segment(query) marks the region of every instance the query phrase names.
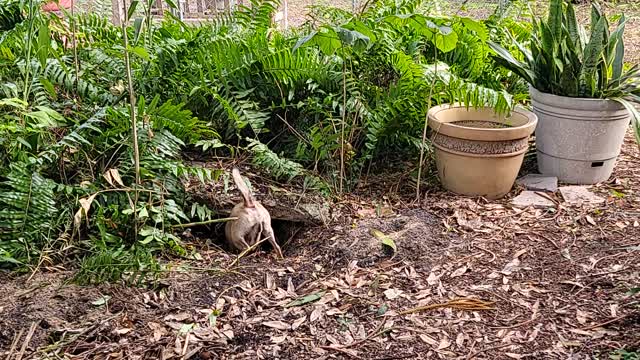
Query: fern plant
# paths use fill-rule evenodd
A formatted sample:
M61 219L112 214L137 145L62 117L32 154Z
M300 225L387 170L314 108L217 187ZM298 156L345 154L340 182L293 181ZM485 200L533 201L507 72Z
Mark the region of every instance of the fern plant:
M153 254L163 253L190 257L190 249L171 229L182 223L210 216L214 210L193 208L182 182L187 176L205 182L217 181L222 171L191 166L182 159L184 149L202 151L204 156L229 155L245 152L257 166L279 181L297 182L327 194L334 193L343 179L345 190L357 184L360 173L372 163L386 160L390 154L402 154L408 160L430 147L420 141L430 92L437 103L460 101L475 106L489 105L505 111L519 98L520 84L504 70L488 72L493 63L486 58L489 39L504 44L511 43L503 27L514 33L527 28L516 22L506 27L508 16L482 22L455 16L449 17L434 15L432 3L423 0L377 1L354 14L331 8L318 8L317 17L305 26L281 33L273 28L272 18L280 3L272 0L252 0L250 6L206 24L190 25L167 13L161 23L150 21L147 1L143 11L131 10L131 26L117 27L98 14L82 14L60 19L22 8L19 14L7 7L7 31L0 35L0 111L0 189L22 200L0 214L0 263L11 266L36 264L57 245L58 259L81 260L80 280L94 282L140 278L139 273L154 276L162 271ZM140 185L135 188L136 178L130 109L135 112L140 152ZM74 24L77 47L66 46L62 39L70 37L70 23ZM45 211L57 216L49 217L47 234L38 226ZM44 184L39 193L28 193L30 183ZM131 71L132 87L127 86L127 70ZM123 47L121 40L126 33L129 44ZM137 103L132 110L126 102Z

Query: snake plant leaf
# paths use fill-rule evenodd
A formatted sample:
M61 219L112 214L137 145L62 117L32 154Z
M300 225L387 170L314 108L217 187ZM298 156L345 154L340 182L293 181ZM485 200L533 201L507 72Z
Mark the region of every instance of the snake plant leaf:
M581 44L580 38L579 27L576 15L573 6L570 2L567 6L565 17L566 17L566 29L568 33L569 38L575 47L582 51L582 48L578 46Z
M554 50L554 40L553 35L549 26L549 25L543 22L539 23L541 35L541 41L542 49L545 54L552 54Z
M582 74L586 82L587 87L591 96L595 93L596 85L596 73L599 60L603 53L604 44L603 44L605 28L605 22L603 17L600 17L594 28L593 28L589 42L585 48L583 62Z
M508 35L513 43L523 55L526 63L532 63L533 59L531 51L525 46L520 42L515 39L509 32Z
M621 77L623 69L624 57L624 51L625 51L623 35L626 21L626 19L623 14L618 24L617 28L612 35L612 39L615 39L615 45L614 56L612 66L612 79L615 83ZM616 83L619 84L619 82Z
M600 20L602 16L602 12L600 7L598 3L596 2L592 2L591 11L590 16L591 14L590 25L590 29L594 29L596 25Z
M621 98L612 98L616 101L623 105L629 112L631 116L631 121L632 127L634 131L634 135L637 143L640 148L640 113L635 107L632 103L625 99Z
M556 41L560 39L562 33L563 23L563 0L551 0L549 10L548 21L548 25L550 32L552 36Z
M512 71L524 79L528 82L533 84L535 78L534 74L525 64L518 60L507 50L498 44L491 41L489 41L488 44L493 51L499 56L494 59L503 66Z

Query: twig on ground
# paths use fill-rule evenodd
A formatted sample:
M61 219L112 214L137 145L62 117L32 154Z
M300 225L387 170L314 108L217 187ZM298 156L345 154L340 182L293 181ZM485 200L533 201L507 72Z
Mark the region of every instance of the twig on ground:
M605 322L592 325L582 329L582 330L586 331L587 330L591 330L596 328L605 326L616 322L624 319L635 313L630 313L628 314L622 315L613 319L609 320Z
M16 357L15 360L21 360L28 346L35 331L38 322L33 321L31 324L29 330L19 352Z
M411 358L416 356L416 354L409 354L405 355L399 355L383 357L376 358L373 360L389 360L402 359Z
M45 282L42 283L37 285L18 294L17 295L18 298L20 298L24 297L29 294L35 291L46 287L52 284Z
M383 327L387 319L383 319L383 320L378 327L367 336L363 339L349 344L344 346L345 348L348 347L353 347L359 345L380 335L387 331L391 330L389 329L383 329Z
M44 354L55 350L61 348L74 342L84 335L94 333L99 327L112 320L120 316L123 312L119 312L115 314L92 325L72 336L66 341L61 340L42 349L38 350L39 353Z
M491 310L496 309L490 306L494 304L494 302L485 301L477 299L469 298L463 298L461 299L457 299L444 303L439 303L422 306L403 311L397 314L400 315L405 315L417 312L425 311L440 308L448 307L460 310Z
M593 270L594 270L597 264L601 261L609 258L616 257L626 254L626 252L620 252L622 253L618 253L611 255L605 256L596 260L591 264L590 269Z
M477 245L471 245L485 252L489 253L492 257L488 262L491 263L498 257L492 252Z
M189 359L201 351L203 347L202 346L198 346L190 351L181 358L181 360L185 360Z
M537 317L536 318L530 319L526 321L510 326L501 326L497 327L493 326L489 326L489 328L494 329L512 329L520 327L528 324L534 321L538 320Z
M468 360L472 359L477 356L483 353L488 351L495 350L510 346L511 346L515 345L511 343L507 344L503 344L495 346L484 348L475 352L476 353L469 354L466 359Z
M224 222L236 220L239 219L236 217L230 217L226 218L222 218L209 220L200 222L196 222L184 224L179 224L173 225L170 227L175 228L183 228L202 225L208 225L208 224Z
M17 335L15 335L7 355L6 360L10 360L17 346L18 341L22 338L22 335L24 331L24 328L21 328Z
M352 358L361 358L352 353L347 349L341 347L333 346L319 346L319 348L326 350L332 350L337 351L346 355L347 355Z
M561 250L563 249L553 240L546 236L536 232L531 233L551 243L556 249Z
M246 255L248 253L252 251L256 248L262 243L268 239L269 238L264 238L249 247L241 252L237 257L227 268L227 270L233 267L238 263L240 259Z

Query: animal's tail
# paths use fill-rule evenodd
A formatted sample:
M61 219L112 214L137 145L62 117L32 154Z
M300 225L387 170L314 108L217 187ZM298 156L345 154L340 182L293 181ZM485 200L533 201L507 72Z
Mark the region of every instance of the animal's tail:
M237 168L233 168L232 173L233 179L236 185L243 196L244 202L245 207L253 208L254 204L251 192L244 181Z

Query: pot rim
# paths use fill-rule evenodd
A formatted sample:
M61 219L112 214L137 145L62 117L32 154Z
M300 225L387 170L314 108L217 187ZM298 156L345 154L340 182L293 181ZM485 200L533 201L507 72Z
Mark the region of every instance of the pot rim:
M491 158L511 158L519 156L528 151L528 148L524 148L520 150L512 152L507 153L495 154L481 154L459 151L450 149L436 143L433 143L432 147L433 146L439 151L450 153L456 155L473 158L482 158L486 159Z
M601 98L579 97L575 97L562 95L558 95L541 91L537 89L531 85L529 85L529 91L534 92L541 95L546 96L557 99L570 99L578 101L593 102L611 102L618 103L617 101L610 98Z
M522 125L506 128L482 128L472 127L446 122L439 120L437 114L442 111L458 108L473 110L474 107L458 103L442 104L431 108L428 113L429 126L435 133L463 139L485 141L504 141L515 140L529 137L533 132L537 125L538 119L536 114L520 106L516 106L511 113L516 113L526 118L527 122ZM493 108L485 106L476 109L488 109L493 111Z

